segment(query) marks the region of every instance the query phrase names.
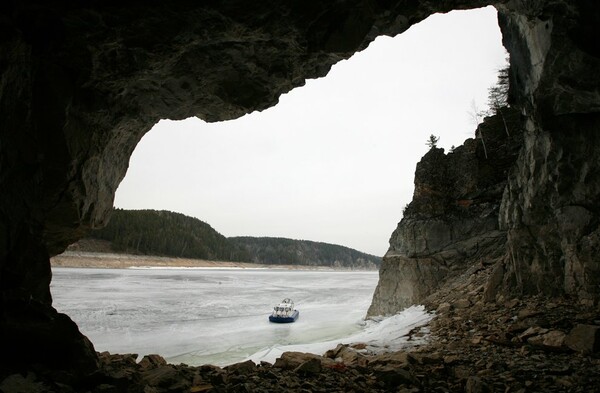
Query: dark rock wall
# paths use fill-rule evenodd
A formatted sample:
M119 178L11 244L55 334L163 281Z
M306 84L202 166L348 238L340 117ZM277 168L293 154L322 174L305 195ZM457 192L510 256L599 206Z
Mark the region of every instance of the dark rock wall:
M508 232L506 258L503 262L504 285L496 290L502 296L502 290L528 294L569 295L576 301L591 305L598 302L600 293L600 109L600 42L595 37L600 36L600 7L591 1L581 1L574 5L557 2L544 8L529 9L530 18L518 15L519 10L507 11L500 19L505 45L510 51L514 66L515 102L527 116L524 145L517 163L510 172L500 214L500 226Z

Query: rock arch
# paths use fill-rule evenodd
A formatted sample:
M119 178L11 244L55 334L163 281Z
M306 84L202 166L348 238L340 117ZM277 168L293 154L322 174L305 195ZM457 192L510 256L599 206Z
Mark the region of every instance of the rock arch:
M133 149L142 136L161 118L181 119L195 115L210 122L229 119L276 104L280 95L312 78L326 75L331 65L366 47L378 35L397 35L432 13L494 5L499 9L504 42L511 55L514 105L522 110L527 130L524 147L510 174L501 210L501 222L507 230L507 258L503 267L505 287L527 292L569 293L592 302L598 298L600 188L599 85L599 7L592 0L543 2L534 0L417 2L356 0L337 2L196 2L192 1L95 3L28 1L4 3L0 9L0 252L0 340L2 365L30 362L30 353L41 354L37 361L59 367L92 370L97 362L93 348L66 316L58 315L51 305L49 257L60 252L90 228L103 225ZM63 349L60 358L43 357L57 347Z

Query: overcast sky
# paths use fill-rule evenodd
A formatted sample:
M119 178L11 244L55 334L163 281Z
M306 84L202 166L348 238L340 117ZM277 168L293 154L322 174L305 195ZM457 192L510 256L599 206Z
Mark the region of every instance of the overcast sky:
M440 137L439 146L448 149L473 136L475 128L468 113L474 100L481 109L485 106L488 87L495 83L497 71L505 62L506 53L502 46L495 9L490 8L434 15L396 38L380 37L364 51L334 66L325 78L307 81L306 85L282 96L277 106L233 121L209 124L195 118L177 122L161 121L142 140L132 156L129 169L116 194L115 206L120 208L170 210L202 219L225 236L269 236L318 241L339 244L381 256L387 251L389 238L402 216L402 209L412 198L415 165L428 149L425 143L431 133Z

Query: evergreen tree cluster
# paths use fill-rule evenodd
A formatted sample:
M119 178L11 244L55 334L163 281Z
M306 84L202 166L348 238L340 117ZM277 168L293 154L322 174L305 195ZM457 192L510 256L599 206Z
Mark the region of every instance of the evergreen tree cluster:
M279 238L237 237L227 238L216 231L208 224L195 218L168 211L114 209L109 222L105 228L92 231L87 238L109 241L114 252L124 253L176 257L181 258L274 264L323 266L353 268L378 268L381 263L381 258L367 254L342 246L317 242Z
M252 257L252 262L266 264L282 264L282 260L286 264L354 268L367 268L371 269L378 268L381 263L381 258L354 250L343 246L311 241L269 237L233 237L229 239L233 244L249 253Z
M250 257L242 251L235 250L224 236L215 231L210 225L195 218L189 217L182 214L167 211L145 210L131 210L115 209L106 227L92 232L88 237L110 241L115 252L149 255L153 255L212 260L225 260L236 261L246 260Z
M488 90L488 101L489 113L486 115L494 115L499 114L502 109L508 107L509 87L509 75L510 67L508 64L500 69L498 71L497 81L495 85L491 86Z

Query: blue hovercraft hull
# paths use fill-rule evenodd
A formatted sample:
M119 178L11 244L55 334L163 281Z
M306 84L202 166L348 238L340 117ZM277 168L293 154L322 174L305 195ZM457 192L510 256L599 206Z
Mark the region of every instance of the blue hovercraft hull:
M279 323L291 323L296 321L299 316L299 311L295 310L292 314L291 316L285 317L275 316L271 315L269 316L269 320L270 322Z

